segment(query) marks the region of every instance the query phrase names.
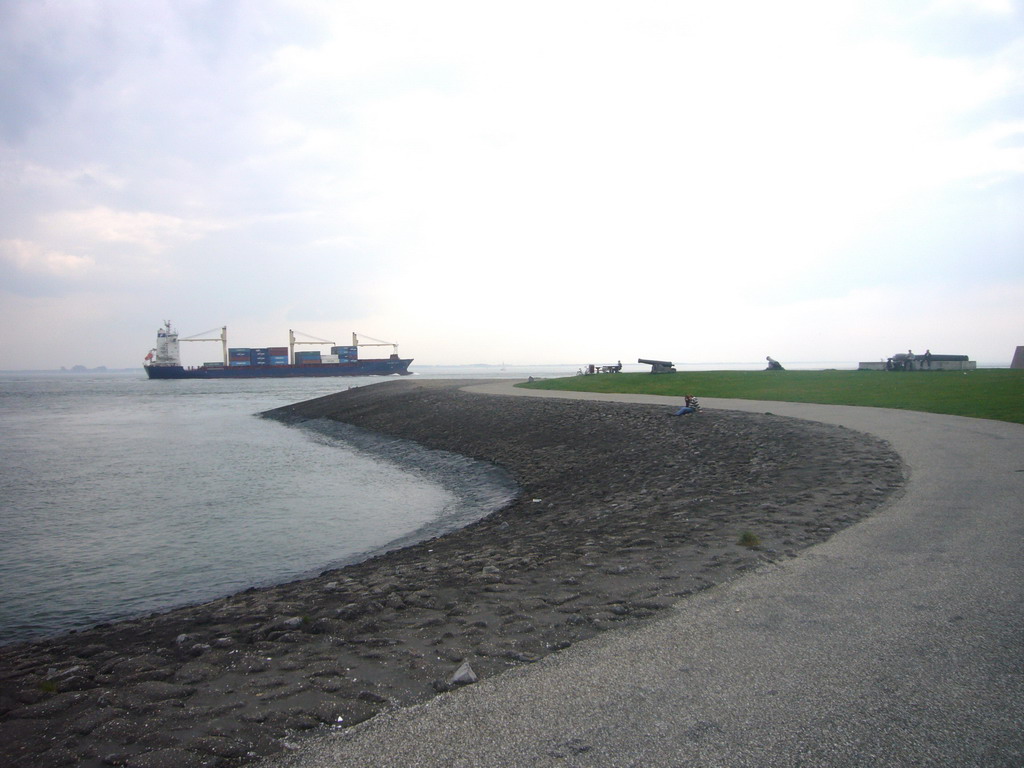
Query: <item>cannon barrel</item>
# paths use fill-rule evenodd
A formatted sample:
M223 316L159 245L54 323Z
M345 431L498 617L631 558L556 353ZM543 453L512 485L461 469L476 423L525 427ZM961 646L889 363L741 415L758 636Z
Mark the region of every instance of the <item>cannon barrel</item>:
M651 373L670 373L675 372L674 364L670 361L666 361L640 358L637 362L644 364L648 364L652 366Z

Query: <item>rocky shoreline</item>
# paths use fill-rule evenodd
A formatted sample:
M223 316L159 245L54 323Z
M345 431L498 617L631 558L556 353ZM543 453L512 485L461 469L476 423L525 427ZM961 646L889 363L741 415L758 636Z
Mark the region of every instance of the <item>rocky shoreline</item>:
M472 394L458 389L464 382L402 381L363 387L269 412L268 416L294 424L324 418L497 464L513 475L522 492L510 505L458 531L311 578L43 641L0 648L0 764L18 767L122 765L139 768L241 765L289 748L313 729L348 727L387 708L417 703L475 677L490 677L606 631L655 617L674 602L767 561L790 556L880 508L904 483L903 464L889 446L869 436L834 427L775 416L712 410L677 418L666 407Z

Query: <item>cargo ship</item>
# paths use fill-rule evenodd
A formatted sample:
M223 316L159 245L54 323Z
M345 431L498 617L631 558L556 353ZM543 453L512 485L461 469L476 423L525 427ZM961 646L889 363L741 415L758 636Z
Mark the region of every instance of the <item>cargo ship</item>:
M295 331L289 330L289 343L288 347L228 348L226 326L221 328L219 336L207 337L203 334L180 339L168 320L162 327L158 330L156 347L145 357L144 368L149 379L231 379L309 377L407 375L412 359L399 358L397 344L377 340L352 334L352 345L338 346L332 341L307 337L314 340L296 340ZM223 350L222 361L204 363L197 367L183 367L180 358L180 342L205 341L220 342ZM392 353L386 358L361 358L359 354L360 347L381 347L392 347ZM330 346L330 354L324 354L320 351L295 351L297 344Z

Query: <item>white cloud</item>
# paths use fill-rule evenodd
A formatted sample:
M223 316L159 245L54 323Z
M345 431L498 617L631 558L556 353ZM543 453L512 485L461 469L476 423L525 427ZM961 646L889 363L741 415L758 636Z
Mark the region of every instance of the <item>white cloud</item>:
M122 189L126 182L123 176L112 173L109 168L101 164L91 163L70 168L55 168L34 163L30 163L19 169L21 183L28 189L61 191L83 187L100 188L115 190Z
M20 240L0 241L0 257L21 272L74 280L89 276L95 270L96 264L92 257L49 250L39 244Z
M93 246L107 243L132 245L151 254L158 254L184 241L194 240L224 226L211 220L189 219L171 215L145 211L138 212L113 210L102 205L87 210L59 211L42 216L42 225L57 238L85 243Z

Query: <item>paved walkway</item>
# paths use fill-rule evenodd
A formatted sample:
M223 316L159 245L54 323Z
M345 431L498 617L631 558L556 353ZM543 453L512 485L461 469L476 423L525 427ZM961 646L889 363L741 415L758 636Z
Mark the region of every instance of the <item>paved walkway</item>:
M419 706L378 717L357 728L311 741L296 753L269 764L304 768L353 766L467 768L631 766L726 766L1024 766L1024 425L883 409L702 399L704 407L775 413L841 425L889 440L911 468L906 492L882 512L785 562L771 565L679 603L668 616L634 629L607 633L566 651ZM594 394L592 399L679 404L678 398ZM477 391L549 396L501 382L473 388Z

